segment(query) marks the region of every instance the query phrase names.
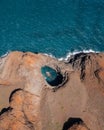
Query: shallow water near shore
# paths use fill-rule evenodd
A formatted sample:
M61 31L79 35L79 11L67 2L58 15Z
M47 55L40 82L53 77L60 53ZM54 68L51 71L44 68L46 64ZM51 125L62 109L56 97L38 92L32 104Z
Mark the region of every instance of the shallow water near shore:
M82 50L93 51L104 51L104 1L102 0L47 0L17 0L19 1L13 0L1 0L0 3L0 55L4 55L6 52L15 50L22 51L40 52L43 53L50 54L58 58L65 57L70 54L75 52L84 51Z

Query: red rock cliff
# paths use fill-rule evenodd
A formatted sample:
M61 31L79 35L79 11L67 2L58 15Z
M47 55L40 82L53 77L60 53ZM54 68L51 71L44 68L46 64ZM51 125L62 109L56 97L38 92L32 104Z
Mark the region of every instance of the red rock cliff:
M29 52L25 53L19 52L11 52L5 57L0 59L0 111L1 109L0 118L0 130L104 130L104 54L99 53L99 54L90 53L88 54L81 53L70 57L67 62L61 61L57 61L59 60L40 54L34 54ZM41 67L46 65L51 67L63 75L62 83L56 86L52 86L46 82L44 77L41 72Z

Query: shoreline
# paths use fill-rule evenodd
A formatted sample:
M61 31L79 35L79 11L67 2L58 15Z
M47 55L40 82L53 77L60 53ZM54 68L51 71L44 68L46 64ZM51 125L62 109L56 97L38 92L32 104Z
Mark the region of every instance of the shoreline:
M48 56L52 58L58 59L60 61L67 61L69 57L70 58L72 56L73 56L80 53L87 53L85 54L92 53L102 53L104 52L96 51L95 51L91 49L87 50L77 51L76 50L72 52L69 51L65 56L61 57L57 57L50 53L51 54L47 53L38 52L24 51L16 50L8 51L2 55L0 57L2 58L6 57L9 53L17 51L18 52L24 52L22 53L30 52L35 54L39 54L37 53L42 54Z

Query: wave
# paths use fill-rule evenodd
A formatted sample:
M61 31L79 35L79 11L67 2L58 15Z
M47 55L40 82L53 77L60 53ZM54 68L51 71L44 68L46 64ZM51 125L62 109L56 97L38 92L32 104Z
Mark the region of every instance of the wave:
M95 51L91 49L87 50L85 50L79 51L70 52L64 57L62 57L57 60L62 61L64 60L65 61L69 60L67 59L71 57L69 56L75 55L81 53L98 53L100 51Z
M42 54L50 57L56 59L60 61L67 61L69 57L70 59L70 56L75 55L81 53L99 53L99 51L95 51L91 49L88 50L78 51L76 51L76 50L72 52L67 53L66 56L58 58L53 55L50 53L51 54L45 53L40 53ZM8 51L4 54L0 56L2 58L6 57L10 52L13 52L9 50L10 51Z
M8 51L2 55L1 54L0 58L3 58L7 56L11 51L10 50Z
M66 54L66 56L58 58L51 54L43 53L44 55L49 56L53 58L58 59L60 61L67 61L69 57L70 59L70 56L75 55L81 53L99 53L99 51L95 51L91 49L87 50L79 51L76 51L70 52Z

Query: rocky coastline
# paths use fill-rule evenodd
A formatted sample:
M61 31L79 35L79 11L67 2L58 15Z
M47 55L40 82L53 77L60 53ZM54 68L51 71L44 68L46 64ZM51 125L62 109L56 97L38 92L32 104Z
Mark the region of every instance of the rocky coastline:
M0 130L104 130L104 53L80 53L72 56L68 58L67 62L61 61L46 55L38 53L37 54L29 52L24 52L14 51L5 56L0 58L0 118Z

